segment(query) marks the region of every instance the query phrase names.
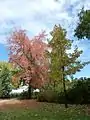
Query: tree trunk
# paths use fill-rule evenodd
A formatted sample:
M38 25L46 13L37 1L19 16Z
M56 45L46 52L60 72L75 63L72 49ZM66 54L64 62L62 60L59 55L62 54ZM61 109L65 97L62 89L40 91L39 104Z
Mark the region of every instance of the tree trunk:
M55 80L53 84L54 88L54 92L56 89L55 90L56 87L56 82Z
M62 67L63 73L62 78L63 82L63 86L65 98L65 108L68 108L67 99L67 95L65 82L64 71L64 66Z
M68 108L67 99L67 95L65 83L65 80L63 78L63 85L65 97L65 108Z
M28 91L28 98L31 99L32 95L32 89L30 88L32 88L30 83L29 82Z

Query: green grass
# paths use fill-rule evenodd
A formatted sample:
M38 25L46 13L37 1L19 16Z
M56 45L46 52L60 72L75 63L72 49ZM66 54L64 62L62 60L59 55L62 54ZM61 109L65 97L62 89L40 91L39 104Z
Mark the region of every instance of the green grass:
M65 109L63 105L54 104L50 104L44 103L41 108L31 109L25 108L27 109L10 109L2 111L0 111L0 120L90 120L90 116L86 116L84 112L85 107L83 106L76 106L78 107L74 106L70 107L67 109Z

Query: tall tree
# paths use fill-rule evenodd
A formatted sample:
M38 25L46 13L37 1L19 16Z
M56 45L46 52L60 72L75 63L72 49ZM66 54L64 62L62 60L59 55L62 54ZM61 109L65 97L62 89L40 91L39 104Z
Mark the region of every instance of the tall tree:
M44 32L43 32L37 36L33 37L35 38L29 39L27 35L26 36L26 31L22 30L17 30L13 32L12 33L9 39L8 40L9 56L9 60L15 67L19 67L21 70L21 74L19 73L21 75L19 75L21 79L24 79L29 86L29 90L28 88L29 94L29 98L31 98L31 89L32 85L34 87L39 87L44 84L44 81L45 83L47 79L47 75L48 63L45 56L45 51L47 47L47 45L42 41L45 40L45 36Z
M77 46L76 48L75 48L73 53L68 53L67 50L70 50L72 45L72 41L66 38L66 31L64 29L63 30L59 24L59 26L55 25L52 32L51 33L52 38L49 42L49 49L51 49L51 53L50 51L47 51L48 57L49 57L50 65L50 70L49 74L51 82L55 81L54 82L54 86L56 82L56 84L63 83L63 87L65 95L66 100L67 98L66 87L65 83L67 79L68 74L69 76L74 74L78 71L79 71L87 64L89 63L87 62L82 63L77 59L82 53L82 51L79 51ZM66 101L65 105L66 109L68 107Z
M90 10L84 10L84 8L82 8L82 9L78 15L79 19L79 21L75 30L75 35L78 39L82 39L87 38L89 41L90 39ZM88 99L89 101L88 102L90 103L90 85L88 81ZM89 108L90 110L90 105L88 107L88 112L90 115L90 111Z

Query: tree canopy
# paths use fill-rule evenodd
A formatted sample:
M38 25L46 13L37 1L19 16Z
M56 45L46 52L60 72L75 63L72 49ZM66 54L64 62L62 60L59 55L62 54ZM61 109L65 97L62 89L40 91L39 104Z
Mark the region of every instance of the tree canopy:
M84 8L82 8L82 9L78 15L79 19L79 21L75 30L75 37L76 35L78 39L82 39L85 38L90 39L90 10L84 10Z
M66 83L65 81L67 80L67 76L69 76L75 74L76 72L81 70L85 65L89 63L90 62L83 62L83 63L79 60L78 59L82 53L84 51L78 50L78 46L77 48L76 46L73 52L74 53L68 53L67 50L71 50L72 42L74 42L66 38L66 31L59 25L60 26L55 25L52 32L51 33L52 38L49 43L49 47L51 47L48 49L51 49L51 53L50 51L47 51L48 57L49 57L50 65L49 77L52 84L53 83L55 88L56 86L57 88L57 85L62 83L63 85L65 96L67 100L66 86L65 83ZM67 107L67 105L65 102L65 107Z
M78 59L83 52L82 50L79 50L77 46L75 48L73 52L74 53L70 53L66 52L69 50L70 52L72 45L73 41L70 40L66 38L66 32L60 25L58 26L55 25L53 31L51 33L52 38L49 43L50 49L51 47L51 52L48 52L48 54L50 61L50 75L52 79L60 80L61 82L62 78L59 78L63 75L61 74L64 74L64 76L71 75L75 74L76 72L81 70L85 65L89 63L90 62L82 62L79 60ZM63 68L64 66L64 71L62 70Z
M47 75L46 76L48 67L47 61L45 57L45 51L47 47L47 46L43 41L45 40L45 36L44 32L43 32L37 36L36 35L33 39L29 39L29 37L27 36L25 31L23 30L17 30L13 32L12 33L9 39L8 40L9 56L9 60L15 67L19 67L22 70L21 75L19 74L20 77L26 81L26 83L32 85L33 87L37 87L41 85L45 82Z

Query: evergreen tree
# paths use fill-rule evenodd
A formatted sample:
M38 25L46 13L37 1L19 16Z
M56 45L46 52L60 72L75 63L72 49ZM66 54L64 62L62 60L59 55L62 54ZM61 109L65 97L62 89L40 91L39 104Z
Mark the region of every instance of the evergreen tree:
M77 47L76 46L73 53L69 53L66 51L71 50L72 44L74 42L66 38L66 31L59 25L58 27L56 24L52 32L51 33L52 38L49 42L49 46L51 50L51 52L49 51L47 52L50 62L50 67L49 76L52 84L53 83L54 83L54 87L57 86L57 85L62 83L63 84L63 88L66 100L67 100L66 85L65 85L67 78L67 76L70 76L76 73L76 72L81 70L85 65L89 63L90 62L85 62L83 63L77 59L81 55L83 51L77 49L79 48ZM66 109L68 107L66 101L65 105Z

